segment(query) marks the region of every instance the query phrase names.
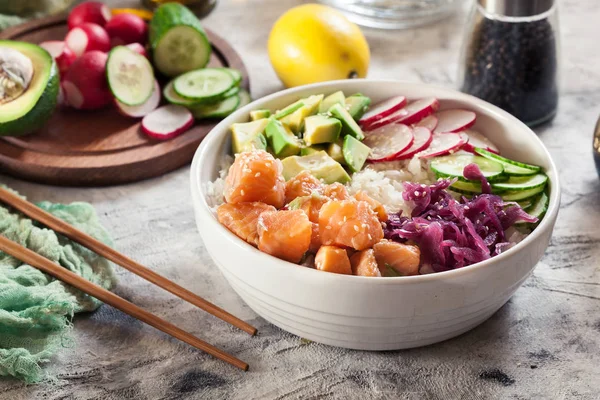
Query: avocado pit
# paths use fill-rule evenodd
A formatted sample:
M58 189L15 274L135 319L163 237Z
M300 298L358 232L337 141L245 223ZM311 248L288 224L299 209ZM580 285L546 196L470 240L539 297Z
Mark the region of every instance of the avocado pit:
M30 59L15 49L0 47L0 105L10 102L22 95L27 89L32 80L34 71L33 64Z

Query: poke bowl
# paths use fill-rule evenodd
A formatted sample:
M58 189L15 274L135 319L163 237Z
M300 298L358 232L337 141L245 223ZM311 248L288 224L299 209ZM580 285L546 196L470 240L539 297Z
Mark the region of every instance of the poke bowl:
M327 82L285 90L255 101L233 113L214 128L198 148L191 167L191 186L197 227L210 256L234 290L257 314L285 331L319 343L353 349L370 350L391 350L418 347L455 337L479 325L503 306L532 272L549 243L558 212L560 193L557 170L546 148L532 130L506 112L479 99L447 88L398 81L365 79ZM342 120L342 128L334 128L336 141L343 149L343 170L333 178L329 166L325 175L310 169L314 162L301 163L304 157L334 158L330 147L312 145L331 133L329 125L316 118L292 129L289 116L318 96L319 107L305 114L340 120L340 110L332 108L335 103L345 104L352 95L368 97L370 105L353 116L357 124ZM233 131L265 117L260 129L269 140L258 143L269 151L252 148L232 157L241 144ZM288 191L294 185L303 187L309 179L312 183L310 195L286 199L278 190ZM260 177L261 184L251 200L240 184L247 177ZM316 223L298 199L311 200L327 197L316 212ZM294 144L297 140L300 150L281 145L274 132L282 127ZM348 150L347 143L356 145L356 138L371 149L366 152ZM319 245L315 248L310 226L320 231ZM308 165L309 173L303 181L297 165ZM333 185L344 193L339 199L327 192ZM436 228L441 236L437 241L423 231ZM253 168L261 162L274 170L256 172ZM240 208L251 201L260 204L261 210ZM425 127L431 137L419 138L420 127ZM339 236L353 229L358 233L350 239ZM264 185L267 174L274 179L271 186ZM356 125L367 138L355 136ZM410 261L416 251L416 268ZM284 233L289 240L276 242ZM397 135L412 135L410 141Z

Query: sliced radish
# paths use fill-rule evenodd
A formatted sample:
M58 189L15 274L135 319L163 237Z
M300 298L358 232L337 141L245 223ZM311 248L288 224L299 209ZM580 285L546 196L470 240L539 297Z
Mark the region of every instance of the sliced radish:
M366 113L362 117L359 122L364 128L368 128L371 124L384 118L394 113L405 106L408 100L403 96L396 96L383 101L375 105Z
M437 126L438 124L438 118L434 115L430 115L417 123L416 126L426 128L433 132Z
M124 46L143 56L147 58L148 58L148 54L145 47L142 44L138 43L131 43Z
M414 140L412 129L405 125L399 124L390 124L376 130L365 132L364 144L371 148L371 151L368 160L373 162L382 161L391 161L396 155L400 154L410 147Z
M87 1L78 5L72 9L68 17L68 26L70 30L87 22L94 23L103 26L112 18L112 14L108 6L100 2L94 1Z
M96 50L107 52L111 49L110 40L107 32L99 25L91 23L83 23L70 31L65 38L65 43L75 54L78 57L86 52Z
M496 145L492 143L489 139L479 132L472 129L469 129L463 132L469 137L468 142L464 145L462 149L471 153L475 153L475 148L478 147L485 149L496 154L500 154L498 149Z
M115 98L115 103L120 113L126 116L137 118L144 117L157 108L160 102L161 98L161 90L159 84L155 79L154 84L154 88L152 93L148 100L142 104L137 106L130 106L122 103Z
M407 115L407 111L403 108L402 108L387 116L363 128L369 130L375 130L383 127L397 122L403 118Z
M419 122L426 117L434 113L439 107L439 103L438 99L434 98L426 98L417 100L408 104L404 109L408 114L396 122L398 122L409 125L411 124L415 124Z
M401 160L408 159L412 158L415 154L428 148L432 141L433 136L432 131L424 127L417 126L413 128L413 132L414 140L410 147L400 154L394 157L394 160Z
M185 107L177 105L167 105L156 109L144 117L141 124L142 129L144 133L153 138L163 140L170 139L179 135L187 130L193 125L194 121L192 113Z
M54 41L47 41L40 43L40 47L44 48L55 60L59 70L62 79L65 75L72 63L76 60L77 56L66 44L64 41Z
M418 157L422 158L426 158L444 155L453 153L459 150L464 144L468 142L468 136L462 132L460 133L433 133L433 138L428 148L417 154Z
M446 110L438 112L436 115L438 119L438 124L433 133L446 133L463 131L473 125L476 120L476 114L472 111L457 109L453 109L451 110Z

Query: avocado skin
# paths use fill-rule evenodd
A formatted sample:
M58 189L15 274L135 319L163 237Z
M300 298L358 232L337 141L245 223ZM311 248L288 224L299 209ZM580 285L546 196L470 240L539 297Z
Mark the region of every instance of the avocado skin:
M24 136L32 133L42 128L51 116L56 108L59 90L59 75L56 63L52 61L50 76L43 92L36 104L28 113L17 119L0 124L0 136Z

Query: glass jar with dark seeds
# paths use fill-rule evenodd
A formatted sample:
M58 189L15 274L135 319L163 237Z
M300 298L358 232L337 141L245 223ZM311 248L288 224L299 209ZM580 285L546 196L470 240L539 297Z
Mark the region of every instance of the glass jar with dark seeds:
M463 46L459 82L461 90L494 104L507 111L530 126L534 126L550 120L554 117L558 104L558 29L555 0L524 1L520 0L478 0L472 14Z

